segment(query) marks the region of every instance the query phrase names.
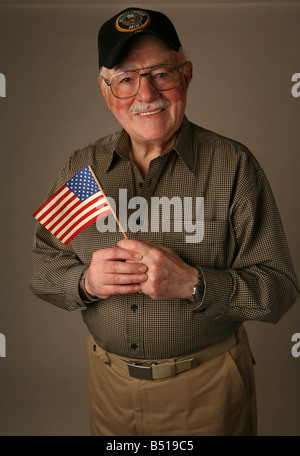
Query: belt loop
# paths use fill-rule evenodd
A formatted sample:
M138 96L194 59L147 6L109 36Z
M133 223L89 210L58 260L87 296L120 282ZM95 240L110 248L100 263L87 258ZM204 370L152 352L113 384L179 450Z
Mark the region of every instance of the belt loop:
M172 359L170 361L169 359L170 373L170 377L175 377L176 375L176 370L175 361L176 360Z

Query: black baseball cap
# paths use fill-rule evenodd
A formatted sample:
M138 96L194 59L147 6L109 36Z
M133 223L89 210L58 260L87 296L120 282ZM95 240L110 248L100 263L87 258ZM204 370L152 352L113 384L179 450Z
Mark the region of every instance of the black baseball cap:
M148 34L153 35L159 38L169 45L171 49L177 52L181 46L177 33L171 21L167 16L160 12L132 7L130 7L117 14L102 25L99 32L98 37L99 68L103 66L110 69L114 67L119 62L122 57L122 52L125 46L134 38L141 34Z

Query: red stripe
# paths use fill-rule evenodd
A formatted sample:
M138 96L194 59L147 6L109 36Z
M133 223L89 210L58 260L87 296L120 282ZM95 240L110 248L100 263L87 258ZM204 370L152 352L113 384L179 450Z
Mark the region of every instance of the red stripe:
M83 230L93 223L98 219L98 215L97 215L92 219L91 219L85 224L80 227L77 231L72 234L72 236L65 241L64 244L67 245Z
M60 218L56 220L53 224L47 227L48 230L52 232L55 228L62 220L68 216L70 212L74 210L74 209L82 204L82 202L78 199L76 195L73 196L75 197L71 199L72 202L75 198L78 201L67 210L62 213ZM69 205L70 201L68 201L65 205L60 208L58 212L54 214L50 219L45 222L45 224L50 222L62 211L60 210L61 208L63 212L63 209Z
M90 215L99 210L96 208L92 208L91 210L82 216L82 217L75 221L74 222L66 231L61 234L59 234L62 230L70 221L66 222L62 227L60 227L59 231L55 236L59 239L63 238L75 228L73 227L77 225L75 224L80 224L80 222L84 220Z
M82 203L74 193L73 196L70 198L60 207L47 219L43 221L43 226L47 225L56 217L61 213L62 213L60 219L67 215L71 210L79 204ZM75 204L68 210L64 212L64 209L68 207L73 200L78 200L76 204ZM46 228L50 231L51 231L52 224L51 226ZM48 212L48 213L54 210L52 209L54 208L50 208ZM44 219L44 214L41 218L41 220ZM59 201L58 199L58 204L62 200L61 198ZM58 223L58 221L54 223ZM69 195L69 193L66 194Z
M67 239L64 243L66 245L68 245L71 240L76 236L84 229L88 226L95 222L98 218L103 218L103 217L108 215L111 214L111 210L108 208L107 210L99 215L100 214L95 215L95 217L91 219L85 224L80 227L77 231L73 233L71 237ZM67 232L61 237L64 238L67 233ZM92 212L91 210L90 213ZM88 217L88 214L87 215Z
M59 233L79 214L81 210L84 210L90 206L94 204L95 204L96 200L92 200L87 204L85 204L81 202L77 210L72 216L72 217L67 220L66 221L66 222L57 229L55 229L55 228L57 224L55 224L51 231L55 236L60 237L64 237L65 233L61 236L60 235ZM75 221L71 226L73 227L75 222L76 223L80 223L78 222L83 219L88 215L86 214L87 215L83 215L80 219ZM92 210L97 211L98 209L99 208L95 208ZM71 229L69 228L66 233ZM91 211L87 212L91 214Z

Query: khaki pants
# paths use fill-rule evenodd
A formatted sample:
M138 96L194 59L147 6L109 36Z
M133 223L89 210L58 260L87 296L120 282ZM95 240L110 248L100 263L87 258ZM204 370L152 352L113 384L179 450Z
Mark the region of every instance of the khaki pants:
M90 407L91 434L101 436L239 436L256 435L256 407L255 384L252 357L245 329L241 327L238 333L239 343L227 351L196 367L172 377L156 380L144 380L133 378L118 368L108 357L105 351L95 344L91 335L87 342L88 380Z

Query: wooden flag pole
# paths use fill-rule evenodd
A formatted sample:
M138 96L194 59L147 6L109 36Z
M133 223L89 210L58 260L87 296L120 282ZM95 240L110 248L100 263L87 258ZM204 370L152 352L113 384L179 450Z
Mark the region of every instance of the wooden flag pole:
M114 217L117 222L119 227L122 232L125 239L129 239L128 238L122 227L121 223L119 222L118 218L110 204L106 196L104 191L94 173L90 165L88 165L88 167L92 174L104 197Z

